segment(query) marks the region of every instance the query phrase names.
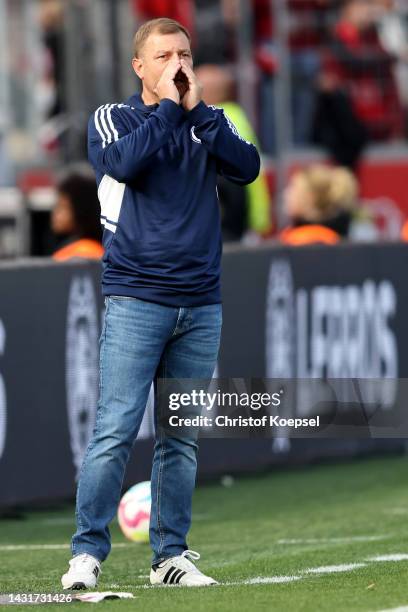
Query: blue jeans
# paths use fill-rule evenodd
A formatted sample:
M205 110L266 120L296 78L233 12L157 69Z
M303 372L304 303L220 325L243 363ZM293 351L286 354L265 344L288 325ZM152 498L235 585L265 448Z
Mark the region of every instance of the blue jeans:
M123 296L110 296L105 299L106 310L100 341L100 392L95 427L80 470L76 508L77 530L72 539L72 556L84 553L90 554L103 562L111 549L109 524L117 512L126 465L141 424L152 381L158 378L212 378L218 354L222 321L222 305L218 304L187 308L171 307ZM156 436L151 481L152 502L150 528L150 541L153 552L153 563L182 553L187 547L186 538L191 522L191 508L197 468L197 440L170 438L156 430Z

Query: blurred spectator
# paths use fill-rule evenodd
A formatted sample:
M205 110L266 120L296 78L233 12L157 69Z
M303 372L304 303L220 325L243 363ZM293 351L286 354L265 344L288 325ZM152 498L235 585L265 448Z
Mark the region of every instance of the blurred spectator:
M167 17L177 21L187 28L194 38L194 0L177 0L177 3L173 0L131 0L134 11L141 22L160 17Z
M301 245L313 243L336 244L343 238L348 236L353 211L356 205L357 195L357 183L352 173L344 168L333 168L321 165L314 165L295 173L290 180L285 193L284 204L286 213L291 221L290 226L282 231L279 237L283 243L293 245Z
M42 51L39 57L40 78L36 81L35 92L35 98L40 118L41 125L36 134L42 152L48 155L54 155L60 152L64 146L63 135L66 120L64 114L67 109L65 89L64 26L64 3L60 0L38 0L38 18L42 47Z
M408 242L408 220L406 221L405 221L402 227L401 234L401 240L405 241L403 242Z
M310 143L312 134L312 121L316 106L316 91L317 79L321 66L321 49L326 39L326 22L328 11L332 6L332 0L288 0L289 18L289 43L291 54L291 71L293 130L293 142L298 145Z
M59 247L53 254L54 260L63 261L74 258L100 259L105 251L101 243L100 208L95 181L93 178L77 174L71 174L59 183L57 187L58 198L57 203L52 212L51 221L52 230L59 240Z
M194 52L194 56L196 64L205 63L217 63L221 64L229 61L234 57L235 51L234 47L235 37L235 32L239 14L237 0L195 0L195 22L196 38L197 44Z
M326 148L337 164L356 170L362 153L369 140L368 132L364 124L355 114L347 91L338 88L337 79L329 74L322 74L319 79L319 92L315 116L313 122L313 142Z
M222 227L224 240L239 240L247 229L261 233L268 232L271 226L270 215L270 200L267 182L265 174L261 171L257 179L252 183L244 187L234 184L220 176L218 180L218 190L221 209ZM225 113L235 126L241 137L257 145L254 132L244 111L238 103L234 101L234 80L226 68L214 65L203 65L196 68L196 73L204 88L203 97L205 103L223 108Z
M232 57L232 42L233 36L232 31L237 15L237 0L177 0L132 0L135 12L140 20L147 20L159 17L167 17L177 20L191 32L195 63L223 63Z
M13 165L8 151L6 138L6 134L3 133L1 123L0 124L0 187L5 187L12 186L15 180L14 173Z
M63 112L64 108L64 93L63 89L64 77L63 36L63 22L64 10L63 3L59 0L40 0L39 7L39 20L42 32L42 37L45 50L44 67L44 74L39 92L42 99L40 102L43 106L45 117L50 118Z
M382 45L375 24L376 11L373 0L346 0L334 29L331 43L326 54L324 68L320 83L322 93L316 120L316 140L322 144L327 146L337 161L351 166L355 165L367 139L380 141L403 136L403 114L393 73L394 57L387 52Z
M312 122L316 106L316 82L321 64L320 49L325 40L329 10L332 6L331 0L287 0L288 28L288 40L290 55L291 87L291 106L293 121L293 140L295 144L302 145L310 143L312 136ZM279 69L274 36L274 26L270 0L252 0L254 15L255 58L261 71L260 98L261 115L260 122L261 145L266 152L271 154L275 153L275 118L274 114L275 76Z
M395 67L395 71L400 97L405 109L405 114L408 107L408 3L404 0L376 0L379 28L380 39L385 49L396 57L398 61Z

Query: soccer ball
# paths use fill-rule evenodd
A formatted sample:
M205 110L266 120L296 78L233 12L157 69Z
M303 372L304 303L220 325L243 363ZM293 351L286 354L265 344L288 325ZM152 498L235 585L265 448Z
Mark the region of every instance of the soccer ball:
M151 506L151 485L150 481L143 481L131 487L123 496L120 502L118 510L118 523L125 537L134 542L145 543L149 541L149 526Z

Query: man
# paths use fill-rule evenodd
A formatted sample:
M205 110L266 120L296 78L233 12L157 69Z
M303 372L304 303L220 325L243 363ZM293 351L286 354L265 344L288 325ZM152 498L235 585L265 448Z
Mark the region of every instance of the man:
M189 34L178 22L162 18L145 23L135 35L133 67L143 84L142 94L132 96L126 104L107 104L97 109L89 124L89 157L96 171L104 236L103 278L102 284L106 307L104 323L100 341L100 394L95 429L81 468L77 496L77 530L72 539L72 558L69 570L62 578L63 588L92 588L96 586L101 564L110 552L109 524L116 512L129 453L139 430L152 380L160 378L211 378L216 364L221 330L220 266L221 248L219 208L216 192L217 172L240 184L252 182L259 174L260 160L255 147L241 138L221 110L208 107L201 101L201 86L194 73ZM191 506L196 474L197 441L166 436L157 429L151 479L152 499L150 536L153 558L150 579L152 584L208 585L216 582L202 573L191 562L200 556L187 548L186 539L191 519Z

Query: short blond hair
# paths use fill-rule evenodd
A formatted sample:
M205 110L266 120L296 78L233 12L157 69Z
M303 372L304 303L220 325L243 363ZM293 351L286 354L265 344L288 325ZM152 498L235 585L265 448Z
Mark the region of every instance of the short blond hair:
M171 34L181 32L188 38L189 42L191 42L191 36L188 30L181 24L177 21L172 19L163 17L151 20L144 23L137 31L133 40L133 49L134 57L139 57L141 51L148 37L154 32L165 35L166 34Z
M325 216L329 215L336 211L343 210L350 211L356 206L358 194L358 186L357 181L351 171L343 167L332 167L316 164L297 172L296 176L302 177L306 182L314 198L316 211Z

